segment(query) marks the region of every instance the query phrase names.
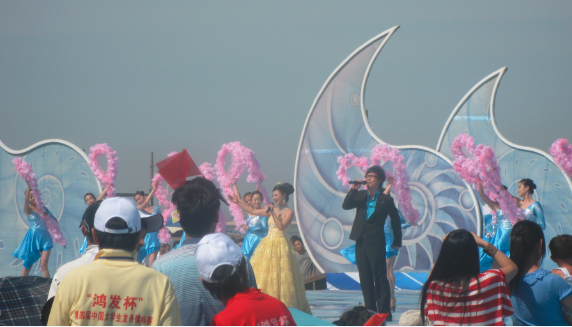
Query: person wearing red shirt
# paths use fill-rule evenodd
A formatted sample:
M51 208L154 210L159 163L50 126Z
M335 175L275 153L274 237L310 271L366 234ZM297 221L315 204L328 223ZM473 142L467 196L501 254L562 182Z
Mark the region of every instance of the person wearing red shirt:
M294 319L286 306L279 300L248 286L248 273L245 260L240 249L230 237L221 233L215 233L204 236L197 246L195 254L197 266L203 285L211 294L225 305L225 309L214 317L210 326L255 326L259 325L278 326L296 326Z

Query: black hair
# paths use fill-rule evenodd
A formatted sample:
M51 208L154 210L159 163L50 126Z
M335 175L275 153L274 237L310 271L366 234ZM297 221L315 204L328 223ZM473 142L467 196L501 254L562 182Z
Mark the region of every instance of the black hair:
M531 179L525 178L527 179L523 179L518 183L522 183L525 187L529 187L529 192L531 195L534 194L534 190L536 189L536 185Z
M294 193L294 188L291 184L287 183L281 183L274 186L273 191L275 191L277 190L286 195L285 200L287 203L289 199L289 195L290 195Z
M443 283L439 290L441 298L444 298L445 286L457 291L460 296L449 298L454 301L453 306L462 305L462 316L467 312L467 306L466 302L468 290L472 279L476 278L480 274L479 252L477 244L472 234L466 230L462 229L458 229L449 233L443 242L442 246L435 264L422 288L421 294L420 305L421 322L425 322L425 306L427 299L427 292L432 281L439 281ZM480 290L480 286L477 278L478 290ZM448 302L443 306L451 306Z
M144 191L136 191L134 195L134 199L136 195L141 195L139 196L145 197L146 195Z
M303 242L302 241L302 240L299 236L295 235L294 235L290 238L290 242L293 244L297 241Z
M211 181L201 177L197 177L192 180L185 182L185 184L174 191L171 201L176 205L179 212L181 226L188 236L193 236L200 237L210 233L213 223L218 221L218 214L220 206L220 195L219 191Z
M537 261L544 258L546 251L544 234L540 226L534 222L525 220L518 222L514 225L510 235L510 259L517 265L518 269L517 275L509 282L510 289L518 292L519 285L521 278L528 272L524 269L532 260ZM540 253L540 257L538 254L538 246L541 246ZM542 239L542 245L539 244Z
M253 193L252 192L248 192L244 194L243 199L246 200L246 198L249 194L251 196L251 200L252 198Z
M87 237L88 241L92 243L94 242L93 237L91 233L91 231L94 227L94 221L96 212L102 202L102 200L98 200L100 201L96 201L86 208L86 209L82 217L82 221L80 225L80 229L83 224L86 227L87 231Z
M339 320L333 322L334 325L343 326L363 326L375 313L368 309L364 306L354 306L352 309L345 312L340 316Z
M245 259L243 258L241 262L238 266L237 272L231 273L234 267L228 264L219 266L213 271L211 278L217 282L210 283L203 280L202 282L205 288L216 298L220 300L233 298L236 294L244 291L248 289L248 273Z
M116 234L104 232L100 231L96 229L96 234L99 241L99 249L111 249L124 250L129 252L133 252L136 247L139 235L139 232L127 234ZM112 229L127 229L128 227L127 223L123 219L118 217L110 218L104 227Z
M383 184L383 183L386 179L385 173L382 167L375 165L370 167L369 167L366 172L366 176L371 173L375 173L377 175L377 179L380 181L380 185Z
M264 199L264 197L260 191L256 190L251 193L252 195L251 199L253 199L255 195L259 195L263 201Z
M568 262L572 264L572 235L565 234L561 235L555 237L551 239L548 246L551 253L551 257Z
M85 200L88 195L92 196L94 199L97 199L93 193L89 193L89 192L85 194L84 197L84 202L86 203L87 201Z
M47 300L47 301L42 308L41 315L40 319L43 326L48 326L48 322L51 311L55 297L56 296L54 296Z

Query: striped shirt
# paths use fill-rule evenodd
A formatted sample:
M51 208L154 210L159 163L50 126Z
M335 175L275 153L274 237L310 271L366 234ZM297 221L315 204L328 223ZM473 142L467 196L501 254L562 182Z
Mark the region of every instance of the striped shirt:
M510 299L510 292L507 283L505 274L500 270L488 270L478 275L478 284L476 279L472 279L466 296L456 303L460 295L461 288L456 286L446 285L441 281L433 281L429 286L427 293L427 301L425 307L425 314L434 325L502 325L505 318L513 314L512 305Z

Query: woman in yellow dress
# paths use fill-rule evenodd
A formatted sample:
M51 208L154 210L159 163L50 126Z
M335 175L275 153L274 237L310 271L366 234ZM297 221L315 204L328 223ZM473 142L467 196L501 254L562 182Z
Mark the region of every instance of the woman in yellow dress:
M274 204L269 205L268 209L254 209L248 205L237 196L229 197L232 202L236 203L246 212L252 215L270 217L268 221L269 229L267 236L262 239L256 249L250 261L256 278L258 288L264 293L279 299L288 307L293 307L306 313L311 314L310 306L307 300L301 271L292 246L285 236L291 224L294 213L287 205L289 197L294 191L293 185L286 183L275 185L272 194Z

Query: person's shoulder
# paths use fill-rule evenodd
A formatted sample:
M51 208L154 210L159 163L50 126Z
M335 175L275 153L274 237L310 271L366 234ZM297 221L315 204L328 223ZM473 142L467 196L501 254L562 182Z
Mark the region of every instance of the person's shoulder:
M564 279L566 277L562 271L558 268L551 270L552 275L553 274L559 276Z
M485 282L490 283L496 281L502 280L506 281L506 276L504 272L500 269L492 269L480 273L478 276L479 282Z
M173 250L160 256L153 264L153 268L158 270L167 269L174 266L192 264L194 261L194 247L186 246L180 246L182 247Z

